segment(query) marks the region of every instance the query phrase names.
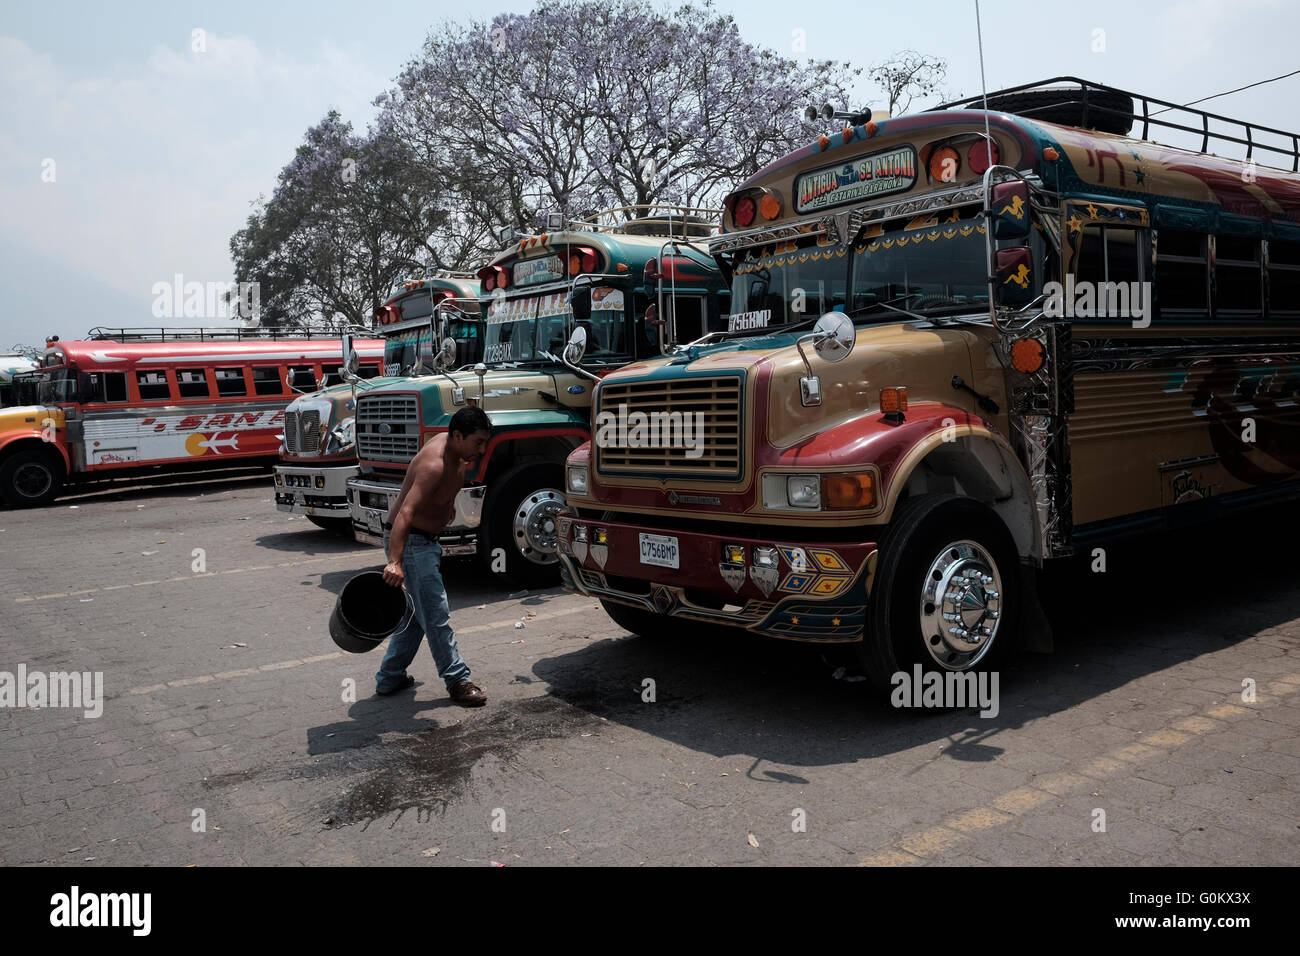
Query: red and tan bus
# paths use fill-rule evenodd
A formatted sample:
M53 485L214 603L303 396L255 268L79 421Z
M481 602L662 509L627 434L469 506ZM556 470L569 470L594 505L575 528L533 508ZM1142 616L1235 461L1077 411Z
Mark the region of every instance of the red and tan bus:
M305 337L268 339L232 338L214 340L186 334L187 330L161 331L151 336L120 330L104 338L48 342L38 370L23 376L23 404L0 411L0 495L13 507L41 506L53 500L68 483L151 467L203 467L261 459L273 463L280 446L285 406L297 395L341 380L341 339ZM357 339L352 343L361 358L361 376L378 375L383 357L382 339Z

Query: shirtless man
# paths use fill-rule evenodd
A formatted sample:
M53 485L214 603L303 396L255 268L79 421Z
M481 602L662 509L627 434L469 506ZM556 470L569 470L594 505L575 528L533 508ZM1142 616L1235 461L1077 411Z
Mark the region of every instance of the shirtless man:
M488 700L481 689L469 681L470 670L461 658L450 622L449 604L440 571L441 548L437 540L440 533L455 517L455 499L463 484L465 475L484 454L492 426L484 410L471 405L454 413L447 432L430 440L411 461L401 490L392 510L393 518L388 544L388 562L382 576L389 585L406 588L416 611L406 627L390 636L388 649L376 677L376 694L389 695L413 685L414 679L405 672L417 652L422 634L426 636L440 677L444 679L452 700L464 706L481 706Z

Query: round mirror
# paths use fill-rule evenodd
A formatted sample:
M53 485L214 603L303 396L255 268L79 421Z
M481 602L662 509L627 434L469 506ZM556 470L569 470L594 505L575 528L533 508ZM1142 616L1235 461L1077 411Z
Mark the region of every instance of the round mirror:
M856 335L852 321L843 312L828 312L818 319L813 331L817 337L814 347L818 355L824 360L830 363L836 363L848 357L855 345Z
M443 338L437 358L439 367L445 368L449 368L454 365L456 357L456 343L451 337Z
M579 364L585 352L587 345L587 333L585 327L579 326L574 329L565 350L565 360L570 364Z

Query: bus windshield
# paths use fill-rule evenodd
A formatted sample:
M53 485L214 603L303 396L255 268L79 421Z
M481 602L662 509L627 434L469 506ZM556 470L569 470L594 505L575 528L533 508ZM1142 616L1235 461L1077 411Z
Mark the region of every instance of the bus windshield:
M845 249L828 247L795 248L791 245L779 253L765 248L757 255L737 263L734 272L729 330L760 327L775 327L805 321L844 306L848 271Z
M868 226L852 249L818 245L766 247L736 262L730 330L780 326L807 321L833 310L859 311L884 303L915 313L923 313L987 308L986 254L983 224L976 220L978 205ZM881 309L885 317L897 314Z
M36 380L36 400L38 404L65 403L75 403L78 399L76 371L66 368L60 368L41 373Z
M569 293L562 291L508 299L492 299L488 309L484 356L485 363L544 360L543 351L558 357L566 345L573 326L573 315L566 300ZM629 358L630 350L626 342L625 297L622 290L606 286L594 286L592 290L592 308L590 320L580 323L586 328L588 344L584 359Z
M985 226L977 218L979 206L958 208L869 228L853 249L852 311L886 303L920 314L988 308Z

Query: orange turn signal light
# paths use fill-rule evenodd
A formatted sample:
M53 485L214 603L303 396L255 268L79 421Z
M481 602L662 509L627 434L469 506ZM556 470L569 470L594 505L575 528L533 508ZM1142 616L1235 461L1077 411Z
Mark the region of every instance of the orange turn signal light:
M833 509L860 509L869 508L874 504L875 494L874 476L870 473L857 473L855 474L829 474L824 476L824 486L823 499L826 507Z
M929 174L932 182L955 182L960 164L960 160L957 151L951 147L940 147L931 154L929 162Z
M1011 358L1013 367L1018 371L1024 374L1032 374L1040 370L1045 362L1045 351L1043 345L1036 338L1028 337L1016 341L1011 348Z
M882 413L891 414L897 414L906 412L908 407L907 392L905 387L882 389L880 393L880 405Z
M760 202L760 212L764 219L769 220L775 219L780 215L781 209L781 203L778 197L771 193L764 194Z

